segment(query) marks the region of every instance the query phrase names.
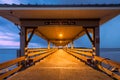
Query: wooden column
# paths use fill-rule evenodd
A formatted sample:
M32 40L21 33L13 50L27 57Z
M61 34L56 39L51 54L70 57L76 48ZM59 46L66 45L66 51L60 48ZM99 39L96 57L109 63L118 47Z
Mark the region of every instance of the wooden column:
M57 48L56 47L54 43L53 45L53 49Z
M94 53L95 51L94 55L99 56L100 56L99 52L100 54L100 36L99 25L97 28L96 26L93 30L93 41L94 39L93 47Z
M48 49L50 49L50 41L48 41Z
M68 49L68 45L69 44L65 45L65 49Z
M20 38L20 56L24 56L25 54L25 50L27 47L26 43L27 39L27 31L25 27L23 26L21 27Z
M71 45L71 49L73 49L74 48L74 44L72 40Z

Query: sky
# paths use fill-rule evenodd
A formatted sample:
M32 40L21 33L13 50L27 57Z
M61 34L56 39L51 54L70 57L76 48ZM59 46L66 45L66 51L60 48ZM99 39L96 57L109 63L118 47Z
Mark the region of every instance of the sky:
M72 4L70 3L75 4L79 4L77 3L86 4L99 4L97 3L102 4L108 4L112 3L112 4L116 3L120 3L120 0L0 0L0 3L4 3L11 4L13 3L18 4L22 3L23 4L29 4L27 3L32 4Z
M109 21L101 25L100 26L100 47L103 48L120 48L120 43L119 45L120 41L120 15L117 16ZM20 31L19 30L14 23L11 22L2 17L0 17L0 48L19 48L19 43L20 45L19 40L20 42L19 33ZM17 4L79 4L77 3L86 4L107 4L114 3L112 4L120 3L120 0L0 0L0 4L5 4L3 3L10 4L14 4L12 3ZM47 47L47 41L44 40L36 35L35 34L31 41L29 45L29 47ZM85 35L80 38L74 41L74 43L75 47L91 47L91 44L87 36Z

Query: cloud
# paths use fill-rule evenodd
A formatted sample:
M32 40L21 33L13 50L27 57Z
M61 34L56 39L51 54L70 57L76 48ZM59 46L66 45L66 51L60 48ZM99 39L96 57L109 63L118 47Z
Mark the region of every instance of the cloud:
M0 40L0 46L5 47L19 47L20 43L16 41L10 41L4 40Z
M1 32L0 33L0 47L5 48L19 48L20 47L20 43L18 39L19 39L19 35L14 33L6 32L7 33ZM37 44L39 43L29 43L29 46L27 47L31 47L32 49L32 47L37 48L41 46Z
M19 4L20 4L20 1L18 0L0 0L0 3L9 4L14 4L12 3Z
M0 36L0 39L3 40L13 40L14 38L7 36Z
M19 39L19 35L13 33L7 32L0 32L0 47L3 48L12 48L10 47L14 48L13 47L19 48L20 43L19 42L17 39Z
M7 33L9 32L3 33L5 32L0 32L0 40L8 40L6 41L11 40L15 40L19 38L19 35L12 33Z
M9 41L5 40L7 41L3 40L0 40L0 46L6 48L19 48L20 46L20 42L18 41ZM28 47L31 48L39 48L41 46L37 44L39 43L30 43Z
M0 40L0 47L3 48L20 48L20 42L18 41L9 41L5 40L7 41L3 40ZM42 46L38 45L38 43L29 43L29 46L27 47L32 48L38 48Z

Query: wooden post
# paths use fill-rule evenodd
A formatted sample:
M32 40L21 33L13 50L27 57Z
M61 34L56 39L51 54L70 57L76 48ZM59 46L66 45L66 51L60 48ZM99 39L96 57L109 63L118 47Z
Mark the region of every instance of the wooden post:
M26 32L25 31L26 35L26 45L27 47L32 38L36 29L36 27L34 27L28 39L28 34L27 30L30 28L26 28Z
M48 49L50 49L50 41L48 41Z
M72 40L71 45L71 49L73 49L74 48L74 44Z
M55 43L54 45L53 43L53 49L57 48L56 47Z
M68 49L68 43L66 46L66 49Z
M23 26L21 27L20 38L20 54L21 52L20 56L24 56L25 54L25 50L27 46L26 47L27 35L27 31L25 27Z
M95 53L94 54L94 55L99 56L100 54L99 55L100 51L100 39L99 26L97 28L96 26L93 30L93 41L94 41L93 45L93 49Z

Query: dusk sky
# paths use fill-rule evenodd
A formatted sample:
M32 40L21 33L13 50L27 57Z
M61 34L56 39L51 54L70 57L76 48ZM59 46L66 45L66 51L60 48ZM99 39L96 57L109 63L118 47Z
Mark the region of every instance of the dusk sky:
M11 3L20 4L22 3L23 4L29 4L27 3L36 4L80 4L78 3L83 4L115 4L113 3L117 4L115 3L120 3L120 0L0 0L0 4L1 3L13 4Z
M102 48L120 48L120 15L117 16L109 21L101 25L100 26L100 39L101 37L100 42L101 43L100 46ZM0 48L19 48L19 31L15 25L13 25L15 24L9 21L4 18L0 17ZM111 3L116 4L120 3L120 0L0 0L0 4L5 4L3 3L12 4L12 3L19 4L29 4L27 3L32 4L76 4L80 3L85 4L109 4ZM44 40L35 35L34 35L33 39L32 39L30 44L28 45L31 47L47 47L47 42ZM85 35L74 42L76 47L80 46L81 47L91 47L90 41L89 40L86 35Z

